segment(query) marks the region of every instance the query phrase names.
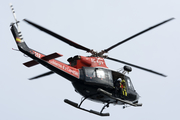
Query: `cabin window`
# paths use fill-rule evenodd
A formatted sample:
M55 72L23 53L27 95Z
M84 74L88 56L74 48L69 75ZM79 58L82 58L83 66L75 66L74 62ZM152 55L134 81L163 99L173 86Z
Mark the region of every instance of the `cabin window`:
M87 70L86 71L86 77L89 77L91 79L95 77L96 76L95 73L94 69L89 69Z
M101 70L103 69L99 69L97 70L96 71L97 77L100 78L104 79L105 77L105 71Z
M97 68L87 67L83 67L85 74L85 79L86 83L92 84L103 85L110 87L113 87L113 83L112 74L110 70L102 68Z

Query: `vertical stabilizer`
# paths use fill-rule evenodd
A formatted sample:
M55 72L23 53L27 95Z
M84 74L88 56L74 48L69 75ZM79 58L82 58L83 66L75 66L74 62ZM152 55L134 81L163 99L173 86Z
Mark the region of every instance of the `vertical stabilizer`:
M28 51L30 50L23 39L19 24L20 23L17 19L16 16L15 11L12 4L10 4L10 7L12 11L13 17L14 15L15 23L11 23L10 27L11 25L11 31L16 42L19 49L19 50L23 50ZM16 27L15 25L16 23Z

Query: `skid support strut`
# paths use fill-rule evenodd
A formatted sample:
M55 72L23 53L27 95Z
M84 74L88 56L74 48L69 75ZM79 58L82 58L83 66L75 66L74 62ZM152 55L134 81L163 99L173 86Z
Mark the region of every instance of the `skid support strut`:
M78 105L79 109L80 107L84 101L85 100L89 97L84 97L83 100L81 100L80 104Z
M104 105L100 112L100 115L102 113L106 106L108 108L109 107L109 103L108 103Z

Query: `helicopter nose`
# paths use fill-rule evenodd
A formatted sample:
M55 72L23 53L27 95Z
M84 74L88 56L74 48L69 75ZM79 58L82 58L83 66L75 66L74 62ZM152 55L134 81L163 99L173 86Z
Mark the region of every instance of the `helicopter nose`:
M136 100L138 101L140 97L140 96L137 92Z
M138 101L140 97L140 96L137 92L136 97L136 98L133 102L134 104L140 102Z
M138 100L141 96L137 93L137 96L136 96Z

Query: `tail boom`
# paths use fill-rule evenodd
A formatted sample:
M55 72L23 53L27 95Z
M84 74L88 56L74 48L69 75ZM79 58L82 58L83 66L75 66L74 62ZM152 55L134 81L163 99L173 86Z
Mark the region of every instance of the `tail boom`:
M24 40L21 39L16 28L14 24L11 24L11 31L14 37L16 43L20 51L33 59L32 61L23 64L30 67L37 64L41 64L49 69L54 72L62 76L71 81L78 79L79 79L80 73L79 74L79 69L74 68L57 60L53 59L62 56L61 54L55 53L45 56L45 55L41 53L29 48L26 44Z

